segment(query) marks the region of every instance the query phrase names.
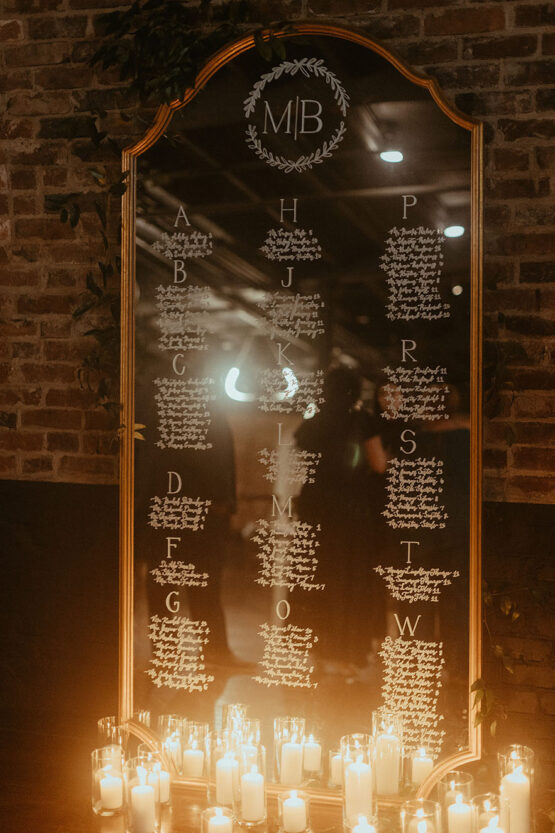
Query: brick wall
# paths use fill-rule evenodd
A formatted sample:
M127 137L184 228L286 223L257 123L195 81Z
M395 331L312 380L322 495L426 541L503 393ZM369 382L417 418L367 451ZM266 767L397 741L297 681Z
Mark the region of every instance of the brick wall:
M486 420L485 477L487 498L499 501L553 502L555 492L549 478L555 466L555 451L549 440L555 400L551 354L555 333L554 302L555 209L550 178L555 164L555 88L555 4L532 0L463 2L419 0L302 0L272 3L276 16L327 16L362 30L393 47L412 64L438 79L450 99L465 112L482 118L486 124L485 217L485 358L496 365L496 376L502 383L499 401ZM80 388L76 372L91 340L82 335L87 326L71 318L89 268L102 255L97 218L91 209L74 231L45 210L46 194L94 189L83 165L69 151L88 134L91 107L103 106L111 113L111 128L123 136L127 127L117 118L121 102L113 79L92 71L87 64L103 13L113 6L113 0L4 0L5 13L0 29L3 50L0 77L1 106L0 209L1 318L0 375L0 477L8 478L110 483L116 478L114 448L106 415L95 406L91 392Z

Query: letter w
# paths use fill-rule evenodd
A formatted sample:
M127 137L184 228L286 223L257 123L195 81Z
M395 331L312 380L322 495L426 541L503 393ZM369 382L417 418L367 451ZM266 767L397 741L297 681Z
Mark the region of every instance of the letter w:
M403 625L401 625L398 615L394 614L395 619L401 635L402 637L404 634L406 629L408 628L410 636L414 636L417 627L420 619L422 615L419 615L413 625L408 616L405 619Z

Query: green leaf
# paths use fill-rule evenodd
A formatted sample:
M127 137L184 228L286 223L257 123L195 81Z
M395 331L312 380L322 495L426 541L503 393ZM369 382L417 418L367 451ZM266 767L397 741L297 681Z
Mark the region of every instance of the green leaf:
M490 725L490 733L492 737L495 737L497 726L497 721L495 720L494 719Z
M126 192L127 186L123 183L115 183L110 187L109 192L112 196L120 197Z
M69 216L68 211L66 208L62 208L60 212L60 219L62 223L66 223L67 221Z
M475 691L483 688L483 682L481 678L478 678L471 686L470 691Z
M260 55L263 59L269 62L272 58L272 48L269 42L263 38L262 34L262 30L259 30L254 33L254 44L256 49Z
M74 229L79 221L80 215L80 208L77 203L73 203L69 210L69 219L71 227Z
M89 272L86 277L86 285L90 292L98 298L102 297L103 293L102 289L97 285L93 277L92 273Z
M97 214L101 222L103 229L106 229L107 223L107 219L105 209L103 205L98 201L95 200L94 205Z

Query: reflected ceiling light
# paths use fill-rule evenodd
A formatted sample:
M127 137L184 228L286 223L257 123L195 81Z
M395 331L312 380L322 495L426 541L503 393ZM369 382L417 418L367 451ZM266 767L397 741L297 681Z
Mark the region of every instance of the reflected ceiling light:
M293 399L299 388L299 383L294 373L288 366L282 369L283 375L287 383L287 388L283 391L277 393L276 398L279 402L285 399Z
M232 367L228 372L225 379L224 386L226 394L233 400L241 402L253 402L256 397L252 394L247 393L237 390L236 383L240 374L240 370L236 367Z
M455 238L463 236L465 231L464 227L460 225L453 225L445 228L444 231L444 235L449 238Z
M402 162L404 157L402 152L395 150L388 150L380 153L380 157L383 161L391 163L397 163Z
M460 285L454 285L451 290L453 295L458 296L462 294L463 292L463 287Z

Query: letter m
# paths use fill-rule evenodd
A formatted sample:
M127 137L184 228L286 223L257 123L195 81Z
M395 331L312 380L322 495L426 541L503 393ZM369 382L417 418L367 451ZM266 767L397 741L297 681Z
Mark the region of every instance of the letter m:
M286 128L285 133L291 133L291 123L292 107L293 101L289 100L288 104L287 104L277 125L276 124L270 107L267 101L264 102L265 106L264 127L263 133L265 134L268 132L267 127L268 117L275 133L277 133L280 129L285 119L286 121Z

